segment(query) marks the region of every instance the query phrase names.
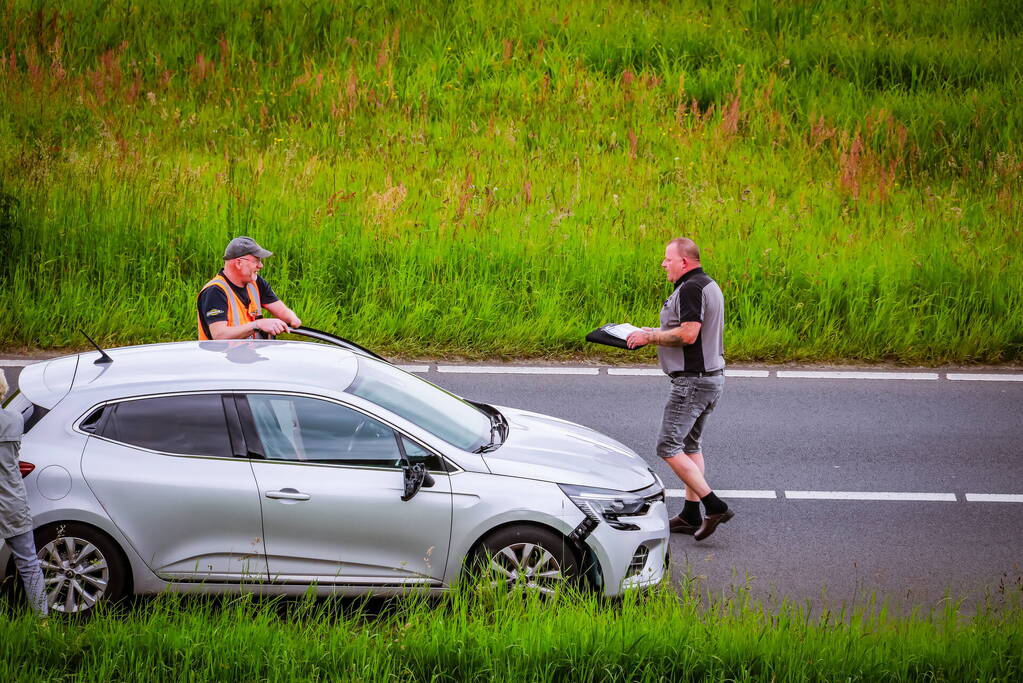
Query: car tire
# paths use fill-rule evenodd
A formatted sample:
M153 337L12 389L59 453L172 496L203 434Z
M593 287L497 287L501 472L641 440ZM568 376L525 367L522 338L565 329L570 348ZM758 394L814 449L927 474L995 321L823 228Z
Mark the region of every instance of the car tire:
M509 588L520 586L525 589L547 595L557 592L558 588L574 583L580 574L579 562L574 551L565 538L548 529L533 526L519 525L501 529L486 537L475 549L470 565L474 575L487 577L492 587L505 586Z
M90 614L100 605L117 602L125 596L128 584L127 564L119 547L105 534L90 525L69 522L48 525L35 531L36 547L44 577L50 611L83 616Z

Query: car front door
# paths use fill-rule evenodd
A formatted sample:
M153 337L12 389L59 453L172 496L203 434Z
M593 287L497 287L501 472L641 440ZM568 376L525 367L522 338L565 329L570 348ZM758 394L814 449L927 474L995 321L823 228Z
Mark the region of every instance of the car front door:
M239 452L241 433L233 398L211 393L138 398L110 404L94 411L78 428L93 435L87 442L82 461L83 475L106 512L147 565L161 578L177 581L234 582L267 579L259 499L251 465L244 452Z
M379 420L351 407L316 397L253 393L238 401L250 451L258 451L252 463L261 498L268 567L272 582L353 585L439 584L444 574L450 538L452 503L448 475L439 470L441 460ZM406 458L423 461L432 470L432 483L408 501L400 500L404 490L402 465Z

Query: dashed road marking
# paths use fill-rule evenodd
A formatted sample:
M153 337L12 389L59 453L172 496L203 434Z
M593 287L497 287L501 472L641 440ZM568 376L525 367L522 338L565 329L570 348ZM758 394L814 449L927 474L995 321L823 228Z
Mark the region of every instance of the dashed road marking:
M716 495L724 498L767 499L777 499L777 493L772 490L731 490L721 489L715 491ZM665 489L665 497L680 498L684 496L684 489Z
M961 502L959 498L952 493L929 493L886 491L784 491L780 498L794 500L842 500L895 501L949 503ZM1023 494L1013 493L967 493L964 500L969 503L1023 503ZM728 489L715 489L714 493L723 498L757 498L773 500L779 499L779 493L770 490ZM664 489L664 495L668 498L680 498L686 494L683 489Z
M595 367L559 367L553 366L549 367L539 366L463 366L437 365L437 372L441 373L490 374L528 374L551 375L599 375L599 369Z
M947 378L952 381L996 381L1023 382L1023 374L993 374L971 373L947 373Z
M791 371L779 370L776 375L780 378L832 379L866 379L889 380L927 380L934 381L940 378L938 373L852 371Z
M1023 503L1023 494L988 494L968 493L964 495L968 502L996 502Z
M611 367L607 369L607 375L620 376L663 376L663 371L658 368L654 369L648 368L623 368Z
M782 499L809 500L890 501L929 502L960 502L955 493L943 492L868 492L824 491L783 491ZM757 499L779 499L778 492L773 490L740 490L716 489L715 493L722 498ZM1000 494L966 493L965 502L1023 503L1023 494ZM665 488L665 496L669 498L683 498L684 489Z
M956 493L898 492L809 491L790 491L786 490L783 495L788 499L883 501L912 501L917 502L921 501L936 502L957 502Z
M770 376L770 372L766 370L739 370L725 369L725 377L756 378L767 378Z
M816 379L887 380L917 380L934 381L942 379L942 373L932 372L841 371L740 369L725 369L725 377L742 378L770 378L772 374L778 378ZM465 365L436 365L434 371L447 374L516 374L543 375L581 375L594 376L602 374L600 367L543 366ZM1023 382L1023 373L957 373L947 372L944 377L952 381L1011 382ZM605 371L608 376L641 376L660 377L664 375L660 368L607 367ZM0 359L0 368L21 368L47 359ZM435 367L431 364L397 364L400 369L416 373L429 373Z
M606 370L608 375L617 376L663 376L664 374L662 370L658 368L653 369L649 368L626 368L610 367ZM768 378L770 375L770 371L764 370L738 370L726 369L724 373L726 377L755 378Z

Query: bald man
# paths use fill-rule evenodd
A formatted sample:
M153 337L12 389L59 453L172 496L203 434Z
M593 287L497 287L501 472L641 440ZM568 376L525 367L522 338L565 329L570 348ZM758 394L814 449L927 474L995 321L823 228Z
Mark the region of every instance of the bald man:
M724 387L723 327L724 317L724 299L719 285L702 270L699 247L689 238L676 238L667 243L661 267L675 287L660 311L660 329L646 328L631 334L626 341L630 349L649 344L656 344L661 369L670 377L671 391L664 411L657 452L685 484L685 500L682 512L670 521L671 532L693 535L696 540L703 540L712 534L719 525L730 520L735 513L716 496L706 481L701 439L707 418L716 406ZM701 501L706 515L700 513Z

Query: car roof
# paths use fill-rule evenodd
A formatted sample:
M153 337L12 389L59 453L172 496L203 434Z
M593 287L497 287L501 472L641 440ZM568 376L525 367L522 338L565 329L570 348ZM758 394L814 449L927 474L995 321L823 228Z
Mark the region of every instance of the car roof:
M312 342L273 340L237 340L233 341L194 341L133 346L105 350L113 362L100 364L94 362L102 356L97 352L86 352L44 361L27 366L19 376L19 389L34 403L48 409L52 408L71 391L106 391L111 397L132 395L148 391L248 388L257 385L266 386L268 381L276 388L303 386L319 389L343 390L354 380L358 367L357 354L342 348Z

